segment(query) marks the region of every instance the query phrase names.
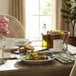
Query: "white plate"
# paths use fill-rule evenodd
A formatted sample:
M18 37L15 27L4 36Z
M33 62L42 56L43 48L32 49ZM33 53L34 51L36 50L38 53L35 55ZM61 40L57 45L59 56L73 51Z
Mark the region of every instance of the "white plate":
M19 41L15 42L16 47L17 46L21 46L27 43L25 42L27 41Z
M19 40L15 42L15 45L20 47L21 46L25 45L23 44L28 44L32 42L30 41L26 39L27 40Z
M8 50L14 50L20 48L17 46L13 46L11 47L6 47L3 49Z
M20 60L21 58L21 62L22 61L29 64L44 64L54 60L56 58L51 58L50 56L46 56L49 58L46 60L25 60L23 57L25 56L21 56Z

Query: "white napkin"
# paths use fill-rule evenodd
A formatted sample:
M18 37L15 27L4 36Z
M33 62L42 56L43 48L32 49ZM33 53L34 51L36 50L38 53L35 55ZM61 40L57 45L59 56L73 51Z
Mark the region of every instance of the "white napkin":
M5 44L5 48L3 49L17 49L18 47L19 46L15 46L15 43L16 39L14 38L6 38L5 41L6 41Z
M71 45L68 45L68 51L72 54L76 54L76 47Z

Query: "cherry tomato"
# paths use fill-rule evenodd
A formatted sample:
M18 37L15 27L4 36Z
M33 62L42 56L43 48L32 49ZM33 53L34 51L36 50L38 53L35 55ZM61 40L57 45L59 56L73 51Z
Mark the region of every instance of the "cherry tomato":
M23 48L25 47L20 47L22 48L19 48L19 52L22 52L27 51Z
M45 59L47 57L45 56L41 56L41 59Z

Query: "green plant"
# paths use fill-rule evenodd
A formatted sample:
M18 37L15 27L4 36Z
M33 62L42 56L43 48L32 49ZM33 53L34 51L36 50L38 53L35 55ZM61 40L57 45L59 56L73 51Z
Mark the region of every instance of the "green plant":
M70 1L72 0L64 0L64 3L63 4L65 8L63 8L61 9L62 15L62 16L65 20L65 23L68 25L72 25L72 35L74 38L74 33L76 22L76 3L75 5L76 1L76 0ZM74 4L74 5L73 6L73 4Z

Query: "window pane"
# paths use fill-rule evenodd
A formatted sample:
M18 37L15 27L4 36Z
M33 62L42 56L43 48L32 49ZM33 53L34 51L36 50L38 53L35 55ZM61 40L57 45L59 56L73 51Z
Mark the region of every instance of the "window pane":
M56 2L55 4L56 0L26 0L25 4L26 2L25 6L26 4L25 8L26 6L26 17L25 15L26 19L26 24L25 22L26 26L26 38L31 39L41 39L41 36L43 24L46 24L47 26L47 30L50 30L55 29L56 23Z
M40 0L40 14L46 15L50 15L52 7L51 4L52 6L52 0Z
M32 39L40 37L39 36L39 17L37 16L28 16L29 18L27 21L27 22L26 26L27 24L26 28L28 28L26 30L27 38Z
M40 23L41 33L42 31L43 24L46 24L47 29L46 27L47 31L53 28L51 28L52 26L52 20L50 16L41 16L40 19Z
M32 15L39 14L39 0L26 0L26 14L28 15Z

